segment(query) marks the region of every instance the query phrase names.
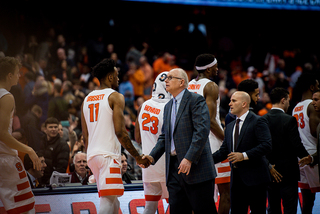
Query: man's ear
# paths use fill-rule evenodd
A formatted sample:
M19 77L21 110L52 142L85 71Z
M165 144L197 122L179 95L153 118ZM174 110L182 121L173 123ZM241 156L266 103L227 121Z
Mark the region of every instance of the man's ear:
M281 104L285 104L284 103L286 99L287 98L282 98L280 101Z
M113 78L113 75L109 74L107 77L110 82L112 82Z
M7 78L11 79L13 76L13 75L10 71L7 76Z
M242 105L243 108L248 105L248 103L244 101L243 100Z
M183 86L184 84L184 79L181 79L181 81L182 81L180 85Z

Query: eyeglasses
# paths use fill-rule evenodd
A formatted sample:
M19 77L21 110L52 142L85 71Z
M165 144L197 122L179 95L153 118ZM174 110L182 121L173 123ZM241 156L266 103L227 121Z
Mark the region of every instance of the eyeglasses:
M169 81L171 81L173 78L182 80L183 78L176 77L172 76L167 76L166 80L167 79Z

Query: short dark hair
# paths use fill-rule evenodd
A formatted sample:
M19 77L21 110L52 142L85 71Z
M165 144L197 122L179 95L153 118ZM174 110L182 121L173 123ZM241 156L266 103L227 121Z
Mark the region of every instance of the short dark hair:
M205 66L211 63L215 60L215 56L214 55L205 53L206 54L202 54L198 55L195 61L195 66L200 66L198 67ZM206 70L196 70L200 73L202 73Z
M280 87L277 87L273 89L270 94L270 99L272 104L275 104L280 103L281 99L285 98L286 99L288 98L289 94L288 90L285 89Z
M258 84L255 80L251 79L248 79L241 81L238 86L238 91L243 91L248 93L248 94L253 92L258 88Z
M126 158L127 160L128 158L128 157L126 153L122 152L121 151L121 156L123 156L123 154Z
M47 127L48 124L55 124L59 125L59 123L58 119L57 119L53 117L50 117L46 119L45 123L45 127Z
M309 90L310 86L315 85L316 85L317 77L317 75L315 73L311 72L303 72L298 79L295 86L298 90L302 92L307 92L305 91Z
M32 168L33 168L33 163L28 154L27 153L24 157L24 166L26 171ZM40 159L40 157L44 157L44 153L41 151L37 151L36 153Z
M10 73L12 73L13 74L16 68L16 66L19 66L20 69L21 65L21 64L19 60L13 57L11 57L7 56L7 57L0 58L0 80L5 80L6 76Z
M103 60L93 67L92 74L95 77L101 82L106 76L114 72L116 64L115 64L114 60L108 58Z

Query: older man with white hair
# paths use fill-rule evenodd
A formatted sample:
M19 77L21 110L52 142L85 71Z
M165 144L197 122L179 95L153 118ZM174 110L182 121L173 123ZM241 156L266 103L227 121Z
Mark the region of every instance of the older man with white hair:
M150 153L144 157L148 158L153 164L157 162L165 152L166 164L166 183L169 193L170 214L178 213L191 214L193 210L195 214L200 213L217 213L213 197L213 182L216 176L216 172L208 139L210 128L209 111L205 100L203 96L188 91L188 77L186 73L183 69L177 68L170 71L167 76L166 81L166 90L174 97L164 106L164 112L162 132L159 137L157 143Z
M88 173L87 160L87 154L83 152L79 152L75 154L74 157L73 161L75 169L73 173L71 173L72 177L71 178L71 183L80 183L83 185L87 185L90 174Z

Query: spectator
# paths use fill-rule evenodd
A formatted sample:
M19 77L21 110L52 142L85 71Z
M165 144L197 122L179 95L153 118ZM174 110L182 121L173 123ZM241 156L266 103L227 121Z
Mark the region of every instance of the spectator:
M32 93L35 83L34 80L35 80L35 76L33 72L28 71L24 76L26 84L23 90L24 98L25 98L29 97Z
M140 96L144 96L144 92L145 76L143 72L137 65L135 62L130 62L128 72L129 80L132 84L133 86L135 99L136 98Z
M49 117L45 122L46 134L42 139L42 143L44 147L44 158L45 156L47 166L45 170L44 175L41 180L42 185L43 184L48 184L50 178L53 171L57 171L61 173L65 173L68 165L69 155L69 148L67 144L61 140L58 130L59 121L55 118Z
M126 55L126 62L128 63L133 61L137 66L139 63L139 61L142 55L140 51L133 45L132 44L128 51Z
M82 152L79 152L74 155L73 163L74 165L74 171L71 173L70 174L72 175L71 179L71 183L80 183L83 185L87 185L90 174L88 171L87 158L87 154Z
M21 127L25 130L29 127L34 127L32 128L36 129L40 130L40 119L42 115L42 111L41 107L37 105L33 105L30 111L28 111L28 113L21 118Z
M120 75L122 75L126 72L124 72L124 67L121 61L118 57L118 54L116 53L112 53L110 56L110 58L114 60L116 64L116 66Z
M149 99L151 96L152 89L154 80L153 75L153 70L149 63L148 62L147 58L144 56L143 55L140 59L140 68L144 74L145 77L144 90L145 99Z
M38 46L37 37L34 35L30 35L28 42L25 47L25 48L24 52L27 53L31 54L34 58L36 56L36 52L38 48Z
M68 103L61 95L61 91L62 87L61 84L57 83L54 84L54 89L53 98L50 99L48 109L48 117L53 117L58 119L59 121L68 120Z
M135 177L129 174L127 170L128 170L129 166L127 160L127 154L123 153L121 153L121 169L122 179L125 183L129 184L133 183L130 181L135 180Z
M166 52L164 54L156 59L153 64L154 75L152 76L155 78L161 73L165 71L170 71L171 69L171 67L169 63L170 55L171 57L170 53Z
M32 106L36 104L42 108L42 115L40 119L40 124L44 123L47 118L48 109L49 97L49 82L45 81L44 77L42 76L38 76L35 83L34 88L31 95L25 99L25 105L26 105L28 109Z
M123 94L125 98L125 102L131 102L133 106L134 96L134 92L132 83L129 81L129 77L128 74L125 74L123 77L122 81L119 85L119 93Z
M86 65L84 65L82 69L82 75L81 73L79 80L80 78L80 82L82 82L82 84L86 87L88 87L88 83L93 79L92 76L90 72L90 68Z
M35 150L36 151L43 149L43 147L41 139L45 134L40 130L40 119L42 115L42 110L40 106L36 105L34 105L28 113L22 117L21 122L21 126L23 130L24 130L26 135L25 136L29 146Z
M40 43L36 51L35 58L38 61L42 59L46 61L49 61L47 60L52 57L51 56L50 50L53 44L52 39L48 38L47 38L42 42Z
M248 71L248 75L249 77L257 82L259 87L259 96L262 97L264 90L265 92L264 87L264 83L262 79L258 76L258 71L255 67L251 66L246 70Z
M44 156L42 152L37 152L37 154L41 162L41 168L40 170L34 169L33 164L28 154L27 153L24 157L24 165L25 169L27 172L27 174L31 188L36 188L43 187L39 182L44 175L45 168L47 167Z
M129 113L125 111L124 112L125 126L129 134L131 140L135 139L134 138L134 133L135 127L132 122L132 120Z
M49 79L49 74L47 68L48 60L46 58L42 58L38 60L39 69L39 73L40 75L45 77L45 79Z

